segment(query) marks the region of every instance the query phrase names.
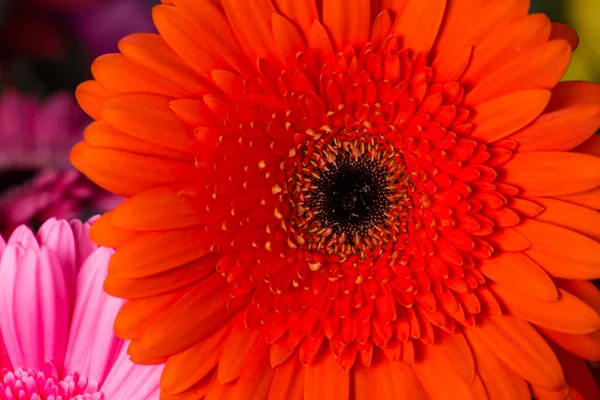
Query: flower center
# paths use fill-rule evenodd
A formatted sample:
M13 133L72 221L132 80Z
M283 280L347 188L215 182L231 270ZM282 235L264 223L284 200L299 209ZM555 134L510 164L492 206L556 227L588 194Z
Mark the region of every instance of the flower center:
M4 369L0 372L0 400L22 400L35 399L44 400L48 399L65 400L69 399L86 400L99 400L103 398L102 393L98 391L98 386L97 382L88 380L80 377L77 373L64 376L62 380L59 379L57 371L52 363L47 362L42 371L26 370L19 368L13 371Z
M291 233L292 241L306 250L332 256L340 255L342 260L353 254L363 258L368 251L398 239L397 234L404 230L409 201L407 197L408 178L404 173L403 158L386 139L384 134L374 134L367 128L352 127L343 131L315 134L314 139L307 142L290 162L294 165L287 201L293 210L291 220L292 228Z

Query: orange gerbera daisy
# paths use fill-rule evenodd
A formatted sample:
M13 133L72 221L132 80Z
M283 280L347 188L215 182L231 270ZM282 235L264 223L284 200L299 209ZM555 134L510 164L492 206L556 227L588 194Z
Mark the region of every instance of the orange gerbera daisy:
M592 136L600 124L600 86L583 82L557 83L567 67L578 37L572 30L541 15L528 15L529 0L165 0L153 10L159 35L137 34L122 39L120 53L100 57L92 67L95 80L83 83L76 92L81 105L95 120L71 154L74 164L98 184L129 199L97 221L91 232L96 243L117 248L104 289L127 300L114 325L118 335L131 340L130 355L139 363L167 362L161 382L163 399L529 399L600 398L583 358L600 361L600 293L588 280L600 277L600 142Z

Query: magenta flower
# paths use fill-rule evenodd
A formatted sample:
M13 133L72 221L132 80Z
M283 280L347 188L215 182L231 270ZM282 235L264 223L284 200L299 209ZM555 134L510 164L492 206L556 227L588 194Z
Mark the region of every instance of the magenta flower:
M23 95L13 90L7 90L0 98L0 173L7 175L12 171L33 171L32 178L12 187L0 195L0 234L7 235L22 223L32 225L52 217L69 219L75 217L84 210L106 211L119 203L119 198L101 189L81 174L71 167L68 156L70 149L79 138L85 126L89 121L79 109L72 95L64 93L55 94L43 102Z
M0 400L7 400L100 400L150 400L159 398L159 383L163 365L143 366L132 363L127 354L127 343L113 334L113 322L124 301L104 294L102 287L112 250L95 246L88 237L89 223L51 219L44 223L36 235L29 229L23 226L15 230L6 244L0 236L0 360Z

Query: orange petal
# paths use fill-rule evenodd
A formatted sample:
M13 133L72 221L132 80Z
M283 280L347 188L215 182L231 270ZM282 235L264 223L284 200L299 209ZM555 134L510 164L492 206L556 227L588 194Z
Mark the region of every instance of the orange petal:
M511 23L499 27L488 35L487 34L474 49L471 61L465 73L462 77L461 82L476 82L505 64L523 52L540 45L547 41L550 35L551 29L551 23L548 17L543 14L533 14L517 20Z
M487 277L501 285L524 296L533 296L542 300L556 300L558 297L558 291L551 278L534 262L529 258L521 253L505 252L501 252L498 256L484 260L479 267L481 272Z
M204 400L232 400L233 391L235 387L235 382L231 382L226 384L221 384L216 377L218 376L215 373L213 380L209 388L209 391L207 395Z
M93 223L89 233L93 242L101 246L114 248L119 246L130 239L135 235L134 231L118 228L111 223L110 219L112 215L112 210L103 215Z
M466 46L458 49L454 52L443 53L434 59L431 66L434 72L434 83L444 83L457 81L462 75L471 60L473 48L469 46Z
M171 101L169 104L174 113L184 122L192 127L197 127L212 126L217 127L221 122L215 116L204 100L192 99L177 99Z
M484 389L475 385L476 370L473 355L464 336L459 331L452 334L442 335L434 345L421 345L422 359L412 365L425 391L431 399L485 399L485 395L479 391Z
M551 27L551 31L550 40L554 40L561 39L567 41L570 45L573 51L577 50L579 43L579 37L576 31L572 28L567 25L557 22L552 22Z
M279 12L296 24L302 31L305 39L308 39L310 31L314 21L319 19L318 11L315 0L273 0Z
M306 367L304 386L304 398L314 400L333 400L346 399L350 398L350 374L341 368L340 361L335 358L331 352L327 351Z
M176 394L186 391L209 374L218 363L225 341L236 319L232 319L229 323L207 338L182 352L169 357L161 377L161 392L167 394ZM194 365L194 368L190 369L189 365ZM182 375L182 371L188 372Z
M531 399L527 383L525 380L511 369L495 355L491 353L483 340L477 335L467 335L469 344L473 352L478 372L482 380L490 400L502 400L506 399L527 400Z
M506 172L506 182L518 187L528 196L557 196L590 190L600 186L600 158L583 154L563 152L536 152L532 153L516 153L508 163L502 166Z
M75 92L76 97L79 104L86 113L95 120L101 119L100 111L103 103L111 95L99 82L92 80L79 84Z
M596 331L583 335L570 334L556 331L542 327L537 327L537 330L545 336L565 349L575 355L584 359L594 361L600 361L600 331Z
M166 43L162 37L156 34L140 33L136 33L125 37L119 41L119 49L127 59L157 77L168 82L183 91L193 96L200 96L207 93L210 90L207 82L205 81L183 62L171 48Z
M271 18L272 30L282 62L284 62L288 68L294 68L296 64L296 57L299 52L306 52L306 44L300 33L293 24L289 20L282 16L274 13Z
M85 141L94 147L122 150L133 153L171 159L181 161L187 161L191 164L194 160L194 156L188 152L182 153L163 146L156 145L129 135L114 128L105 121L96 121L91 124L85 129L84 134Z
M357 48L364 46L369 41L370 25L370 0L356 0L349 2L342 0L328 0L323 3L323 23L331 35L334 45L338 52L344 51L347 46L353 46Z
M584 361L567 353L567 352L557 349L556 353L563 368L569 386L576 390L583 399L600 399L600 391L597 383L594 377L591 373L588 366Z
M187 92L166 81L137 66L120 54L107 54L97 58L93 63L91 67L94 78L111 94L138 93L143 93L156 94L174 97L185 97Z
M427 400L428 398L412 367L404 362L393 362L386 359L382 359L367 367L358 364L353 370L354 394L356 400L369 400L373 399L384 400L400 400L404 399Z
M524 52L507 63L502 67L480 80L477 85L464 99L465 104L471 106L502 95L516 91L536 88L543 89L550 89L555 86L566 70L569 64L571 55L571 49L568 43L562 40L548 42Z
M487 241L497 246L501 249L511 252L517 252L525 250L530 247L530 243L527 238L512 228L506 228L502 229L498 229L491 234L485 237Z
M506 365L526 380L542 388L549 390L558 390L565 385L564 377L559 362L551 349L545 341L529 323L509 315L498 316L490 316L486 322L476 324L473 328L464 330L466 337L472 342L480 343L486 347L488 352L496 356Z
M180 190L181 186L167 186L149 190L128 199L119 205L114 211L111 221L117 226L122 228L140 231L167 230L198 226L205 222L207 213L205 209L206 205L198 196L192 195L184 190Z
M534 220L528 220L514 228L527 237L531 244L531 248L524 252L553 276L562 278L575 279L592 279L600 277L600 243L574 231L551 224Z
M212 374L209 374L185 391L180 393L175 394L171 394L164 391L161 394L161 400L187 400L191 398L197 399L198 398L203 399L209 392L210 388L213 378Z
M330 61L333 57L333 48L329 36L327 32L321 23L317 20L315 20L310 31L308 43L309 51L316 55L320 58L322 62Z
M577 334L586 334L594 331L600 329L600 317L595 310L583 301L569 293L559 288L559 299L555 301L548 301L540 300L514 292L502 285L494 284L490 286L494 293L498 295L510 313L518 317L529 321L537 325L562 332Z
M232 316L231 312L226 310L226 304L229 296L225 294L226 282L224 278L215 273L196 284L190 286L187 292L173 304L169 311L150 324L140 339L141 344L150 356L170 356L183 351L212 334L226 323ZM195 318L190 318L191 314Z
M409 1L403 9L397 16L391 33L402 38L403 47L412 49L416 52L429 52L431 49L438 35L446 7L446 0L423 0L419 1Z
M225 13L234 32L244 51L253 62L260 58L265 58L271 60L277 59L275 52L276 46L271 27L271 14L275 11L270 1L266 0L255 0L251 2L242 2L235 0L221 0Z
M552 97L550 102L545 112L551 112L573 106L578 105L596 104L600 103L600 84L584 81L567 81L563 82L559 82L552 90Z
M573 150L576 152L593 155L600 158L600 135L593 135L586 140L586 141ZM599 126L600 128L600 123Z
M213 36L213 34L207 36L202 35L202 31L198 28L199 24L194 20L189 17L178 7L164 5L154 6L152 11L154 23L161 36L172 49L182 60L202 77L209 80L211 72L215 69L225 68L229 65L218 59L218 53L210 52L206 50L207 45L206 38ZM184 96L171 96L177 98L186 97Z
M137 234L135 238L127 242L119 248L109 262L109 272L125 278L140 278L154 275L193 261L210 254L210 246L204 239L206 230L193 228L163 232L149 232L141 234Z
M100 186L114 193L125 197L129 197L142 191L157 186L194 180L199 177L200 170L190 163L179 162L160 158L146 156L123 151L90 147L85 142L81 142L72 149L71 160L77 169L83 173Z
M510 139L519 142L519 151L536 151L545 150L549 151L564 150L569 150L579 145L591 137L600 126L600 102L599 104L581 105L562 109L541 115L537 120L525 128L511 136Z
M231 398L237 400L265 400L268 395L274 374L274 370L271 367L269 361L269 344L264 340L259 340L250 353L237 382Z
M568 202L597 210L600 210L600 188L590 190L586 191L572 194L564 195L557 198Z
M253 74L256 69L256 64L248 59L234 33L231 26L224 13L219 2L208 0L177 0L177 7L184 13L191 16L196 30L200 36L203 48L210 54L214 56L222 64L220 68L227 68L229 67L247 77Z
M392 25L392 20L388 11L384 10L379 13L375 19L372 26L371 31L371 41L375 48L380 48L379 47L388 36L391 31Z
M535 198L534 201L544 207L544 212L538 215L536 219L566 228L570 230L578 232L600 241L600 214L595 210L552 198Z
M526 90L508 94L479 104L473 108L474 116L471 122L475 127L471 137L487 142L492 142L503 138L522 128L537 118L544 109L550 100L551 92L547 90L541 90Z
M268 395L267 400L304 400L304 391L305 369L299 360L294 358L279 366L275 370L270 390Z
M193 152L198 148L198 142L194 136L191 128L180 121L170 108L170 99L161 96L138 94L115 96L103 104L102 116L109 124L122 131L142 140L158 145L186 153Z
M576 296L592 307L596 312L600 313L600 290L591 281L583 280L557 279L557 285L563 289Z
M239 377L245 363L256 343L265 339L260 337L261 332L259 329L249 330L244 328L243 321L235 326L226 340L219 364L218 371L218 382L223 383L231 382Z
M128 278L113 274L109 274L104 283L104 290L112 296L133 299L154 296L173 291L179 289L196 282L202 279L215 270L216 261L214 257L205 257L191 263L152 276L141 278Z
M114 326L115 334L119 337L125 339L138 339L152 322L156 319L162 316L163 313L168 311L171 305L177 301L186 291L178 291L173 293L168 293L158 296L148 298L128 300L116 316Z

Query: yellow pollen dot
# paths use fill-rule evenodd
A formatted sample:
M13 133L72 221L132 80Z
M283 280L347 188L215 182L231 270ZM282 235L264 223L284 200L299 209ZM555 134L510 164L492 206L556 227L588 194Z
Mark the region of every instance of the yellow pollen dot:
M271 242L267 241L265 244L265 249L268 251L272 251Z
M271 190L274 195L278 194L282 192L282 188L278 185L274 185Z
M274 211L274 215L276 218L281 220L283 217L283 216L275 206Z
M315 263L310 263L308 264L311 271L318 271L320 269L321 265L320 261Z
M260 169L262 169L266 168L266 164L265 160L260 160L262 161L259 161L258 165Z

